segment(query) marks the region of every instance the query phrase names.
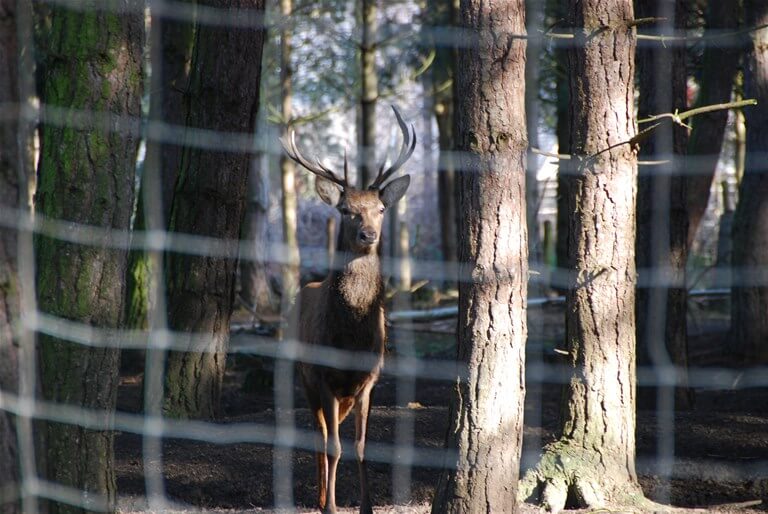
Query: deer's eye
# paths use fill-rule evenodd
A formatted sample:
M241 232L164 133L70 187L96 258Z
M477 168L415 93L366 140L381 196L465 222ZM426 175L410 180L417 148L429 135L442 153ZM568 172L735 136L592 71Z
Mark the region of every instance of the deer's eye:
M347 216L351 214L351 212L348 208L344 207L339 208L340 212L343 216Z
M383 214L385 210L385 206L384 208L383 206L379 208L379 213L382 214Z

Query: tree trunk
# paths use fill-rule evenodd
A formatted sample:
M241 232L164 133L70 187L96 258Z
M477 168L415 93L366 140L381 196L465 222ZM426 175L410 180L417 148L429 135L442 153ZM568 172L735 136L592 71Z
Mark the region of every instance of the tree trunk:
M732 295L732 332L733 350L749 365L768 365L768 176L765 156L768 152L768 30L751 32L752 42L745 64L745 98L756 98L758 105L745 109L747 134L746 139L746 158L744 175L740 185L739 198L733 225L733 249L734 283ZM747 0L744 5L747 27L768 24L768 4L759 0Z
M362 9L361 13L362 25L362 40L360 49L361 61L361 121L358 133L359 159L360 164L359 189L366 189L373 179L375 172L375 139L376 105L378 97L378 84L375 57L376 51L377 17L377 9L376 0L362 0ZM390 219L395 219L392 215Z
M568 211L568 187L573 174L568 165L574 164L568 159L559 159L558 164L557 187L557 205L555 235L555 248L557 268L550 280L552 287L556 290L563 293L567 290L567 282L564 275L571 271L572 267L568 259L568 239L569 231L568 226L572 213ZM556 132L559 154L565 155L570 153L569 116L570 94L568 83L567 52L564 44L555 42L556 84ZM557 8L554 15L558 19L565 19L567 10L564 0L557 0Z
M151 59L156 62L153 67L158 76L152 76L153 87L151 93L150 118L153 123L162 123L177 127L183 126L186 120L185 94L188 87L190 62L195 24L154 16L152 22L152 31L159 31L159 38L151 38L161 42L161 48L152 50ZM147 227L145 201L144 180L140 189L135 225L136 230L154 229L165 230L170 217L173 193L181 157L181 145L158 141L160 130L150 130L149 146L157 145L157 150L148 149L148 153L155 150L160 154L159 170L145 169L145 173L158 174L160 178L161 196L151 209L161 208L161 215L152 217L163 225ZM147 328L148 299L152 273L149 268L145 253L141 251L131 251L129 258L128 296L126 324L131 327ZM159 64L154 58L160 58Z
M202 256L172 253L167 256L169 327L178 333L190 335L189 350L185 352L172 352L168 355L164 409L171 417L214 418L218 416L222 381L226 360L230 321L234 297L236 257ZM263 29L202 25L197 28L190 76L188 125L195 128L235 133L253 133L258 105ZM174 196L170 224L171 231L234 241L238 240L245 207L247 177L251 154L245 150L234 152L208 150L197 147L184 147ZM201 3L218 8L263 10L263 0L211 0ZM200 337L207 339L204 349L192 341Z
M248 186L249 193L242 233L242 243L250 249L249 257L240 261L241 298L252 312L255 320L258 316L274 311L275 307L275 295L269 280L267 269L268 259L268 234L269 182L268 169L265 159L259 155L255 157L249 173Z
M687 129L670 121L659 125L650 136L641 143L640 154L646 160L655 161L672 159L672 163L640 166L637 199L636 265L640 273L636 304L638 365L653 366L657 374L669 373L669 366L675 366L680 386L674 388L674 407L687 410L693 406L693 390L688 387L688 373L686 264L687 258L686 195L684 175L676 169L682 165L687 143ZM637 63L640 91L638 114L640 119L659 113L682 111L687 109L685 51L683 46L663 46L654 41L649 46L638 48ZM672 34L673 28L685 29L685 0L639 0L637 18L661 18L659 35ZM637 394L642 408L654 408L658 394L666 394L663 388L641 387Z
M456 231L457 227L456 210L455 174L452 152L454 148L453 136L454 88L456 49L442 42L435 45L435 60L430 69L433 100L432 105L438 129L438 142L439 152L437 173L438 203L441 239L441 247L443 262L450 263L456 261ZM427 5L429 28L452 26L455 22L455 0L430 0ZM455 277L446 277L445 285L455 284Z
M50 26L41 38L47 45L40 49L45 71L41 95L43 103L57 108L139 118L143 79L142 75L143 19L139 14L73 10L51 6ZM98 124L83 128L42 123L37 210L44 217L118 231L128 231L133 206L135 167L139 139L137 122L124 131L108 130ZM39 309L47 315L104 329L120 328L122 322L127 252L114 246L112 236L86 246L39 235L36 239L37 289ZM111 347L86 347L49 335L39 334L43 394L46 400L95 410L103 426L108 426L115 407L118 373L119 350ZM115 501L113 434L110 430L91 430L77 425L49 422L45 426L47 441L47 479L85 492L91 497L104 499L112 509ZM86 509L53 502L51 512L81 512Z
M298 204L296 188L295 167L292 161L283 153L280 158L281 185L282 185L283 242L286 248L288 262L282 266L282 282L281 313L287 312L295 295L298 293L300 280L299 264L300 258L297 236L297 222ZM283 123L287 132L291 124L292 112L292 80L293 72L291 58L291 29L287 26L283 26L281 33L281 45L280 49L281 61L281 94ZM280 0L281 17L288 20L293 10L292 0Z
M182 127L186 120L184 100L189 78L189 64L191 58L194 24L165 18L155 15L152 20L150 46L152 68L149 117L152 124L168 124L175 127ZM140 186L134 230L167 230L171 209L174 187L181 157L181 145L164 142L158 136L163 132L156 128L150 128L143 174ZM126 327L141 329L148 329L148 317L155 307L152 300L153 292L158 290L159 270L153 268L150 254L138 248L129 253L127 281L126 312ZM125 368L140 370L144 369L144 352L137 350L123 350L120 363Z
M568 26L577 28L573 45L568 53L569 64L571 153L576 162L567 192L569 223L568 258L574 269L566 299L566 338L573 374L565 387L559 440L546 447L538 466L528 471L520 486L520 499L540 501L549 511L560 511L568 500L574 505L598 508L637 506L643 499L635 471L635 312L635 265L634 261L636 156L628 142L634 135L634 91L635 33L628 25L634 18L631 0L613 0L609 2L570 0Z
M0 105L11 106L12 114L8 119L0 122L0 200L0 206L4 209L18 209L23 206L24 170L20 165L20 155L17 137L19 131L18 118L19 110L16 106L19 102L17 26L15 17L16 0L0 0ZM20 286L17 265L17 230L12 227L0 227L0 390L7 393L18 393L18 343L13 324L20 320ZM19 494L19 467L15 418L9 413L2 410L2 402L0 402L0 514L13 514L22 511L15 496Z
M686 243L689 251L694 240L699 226L707 207L712 183L723 142L728 114L728 110L720 110L695 116L692 120L692 131L688 142L685 179L687 227ZM695 107L730 102L734 81L742 50L739 37L735 37L708 41L704 50L699 91ZM710 0L707 5L706 24L707 31L717 32L724 31L735 31L738 27L740 4L739 0Z
M515 509L522 434L526 324L525 308L528 274L525 192L525 156L527 151L524 88L526 43L524 39L514 39L511 35L525 33L524 0L512 0L491 4L477 0L464 0L461 5L461 24L477 39L476 43L460 49L457 64L457 107L456 141L458 150L469 154L462 160L459 177L459 209L464 220L459 236L459 258L471 281L461 281L459 289L458 360L467 372L467 379L458 383L452 400L446 446L458 452L458 460L441 475L432 508L433 513L468 512L511 512Z
M542 243L538 220L539 208L539 186L537 178L537 174L541 161L539 156L530 151L530 147L539 148L538 130L539 126L539 91L540 61L543 47L540 39L533 39L528 42L526 53L526 68L525 77L526 89L525 98L526 104L527 136L529 147L527 160L526 195L529 259L534 264L539 275L533 277L533 290L531 294L535 296L540 296L546 291L546 286L542 281L545 265L543 261ZM528 34L539 34L544 28L544 3L540 0L526 0L526 30Z

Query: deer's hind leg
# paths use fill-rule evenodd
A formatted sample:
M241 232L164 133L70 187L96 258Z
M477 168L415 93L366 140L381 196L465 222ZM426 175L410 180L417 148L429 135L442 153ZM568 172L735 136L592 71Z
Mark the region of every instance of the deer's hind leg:
M315 440L315 451L317 467L318 499L318 505L321 510L325 510L327 501L328 468L327 451L327 427L321 406L316 406L312 405L312 411L316 427Z

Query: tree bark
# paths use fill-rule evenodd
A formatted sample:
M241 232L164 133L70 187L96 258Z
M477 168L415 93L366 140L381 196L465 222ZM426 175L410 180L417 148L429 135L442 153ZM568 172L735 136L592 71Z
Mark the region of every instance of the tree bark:
M154 123L161 123L181 128L186 120L185 93L188 87L190 63L194 30L193 23L153 16L151 30L158 31L159 37L153 37L151 41L160 41L160 48L151 48L151 59L155 73L152 77L152 89L150 93L150 120ZM181 145L158 140L159 131L152 130L148 145L147 153L157 152L158 159L145 159L145 169L140 188L134 230L166 230L170 216L174 188L181 158ZM126 325L134 328L147 329L147 315L151 308L149 295L156 272L152 270L146 251L136 250L129 253L126 313ZM155 199L155 192L148 192L151 196L150 209L160 208L156 215L148 217L146 210L146 184L150 178L156 180L161 195ZM158 169L147 169L147 163L154 163ZM158 177L148 177L151 173ZM159 222L159 226L151 225Z
M534 277L532 295L539 296L545 292L546 288L541 279L545 266L543 259L542 243L538 220L539 208L539 186L537 178L537 174L541 161L539 156L530 151L530 147L539 148L538 130L539 126L539 80L541 67L540 63L542 48L541 40L529 40L526 51L526 70L525 74L526 92L526 114L529 149L527 160L526 195L529 259L536 267L540 274ZM544 29L544 3L539 0L526 0L526 29L528 34L537 34Z
M242 299L256 317L275 310L275 294L270 283L267 270L268 248L268 234L269 182L268 169L265 165L265 160L256 155L249 173L248 186L249 195L247 200L246 215L242 232L242 244L247 245L251 250L250 257L246 259L241 258L240 267L241 288L240 293Z
M686 244L689 252L708 204L712 183L723 142L728 114L727 109L695 116L692 121L692 129L687 148L686 172L684 176L685 181L687 228ZM742 50L739 37L735 37L709 41L704 50L699 93L694 107L730 102L732 92ZM740 4L739 0L709 0L707 7L705 36L709 31L735 31L738 27Z
M456 262L457 213L456 209L455 168L452 153L454 146L453 138L454 88L456 49L443 43L435 45L435 60L431 68L431 80L433 99L432 105L438 129L438 142L439 152L437 173L438 201L441 237L441 249L444 263ZM429 28L452 26L455 22L457 8L454 0L430 0L427 5ZM455 283L455 277L446 277L445 284Z
M361 120L358 133L360 172L358 185L360 189L366 189L373 179L375 172L376 105L378 97L378 83L375 58L376 53L377 15L377 5L376 0L362 0L361 16L362 20L362 38L360 50L361 60ZM392 215L389 220L395 219ZM394 242L394 238L389 240Z
M749 365L764 365L768 362L768 176L765 157L768 152L768 30L751 32L752 42L745 63L745 98L756 98L758 105L745 109L746 125L746 157L744 175L740 185L739 198L733 225L733 247L734 285L732 291L732 332L733 350ZM747 27L768 24L768 4L758 0L747 0L744 5Z
M688 387L687 306L686 274L687 246L686 186L685 177L677 168L682 166L687 144L687 128L665 121L641 144L640 155L651 161L673 159L670 164L646 165L639 169L637 204L636 264L640 273L636 304L638 364L642 366L654 366L658 375L673 365L676 369L679 386L674 388L674 404L679 410L693 407L693 390ZM685 111L687 107L687 82L685 48L681 46L664 46L654 43L638 49L637 62L640 91L638 114L640 119L659 113ZM685 28L685 0L639 0L637 18L662 18L660 35ZM642 408L653 408L660 390L656 387L640 387L638 397Z
M460 49L457 64L456 142L458 151L467 152L460 165L459 181L459 209L464 220L459 235L459 259L472 281L461 281L459 288L458 361L466 369L467 379L458 383L451 404L446 447L459 452L454 468L443 471L432 507L433 513L470 512L511 512L515 511L522 433L526 325L525 304L527 291L528 269L525 197L525 158L527 150L524 89L526 40L511 36L525 33L524 0L485 2L478 0L466 0L461 3L461 24L472 36L473 44Z
M572 174L568 166L573 163L567 159L559 159L558 164L557 187L557 206L555 236L555 248L557 267L555 274L550 281L555 290L564 293L567 289L565 274L571 271L572 267L568 259L568 249L569 221L572 213L568 212L568 188ZM570 94L568 83L567 53L565 45L556 41L554 49L556 69L556 132L559 154L565 155L570 153L569 116ZM567 15L567 10L564 0L557 0L555 14L556 19L564 20Z
M200 256L172 253L167 256L169 327L179 334L187 334L192 338L204 337L208 342L203 349L190 338L188 352L170 352L168 357L164 409L171 417L214 418L219 415L221 387L226 360L230 321L234 297L236 257ZM253 133L258 105L261 56L263 41L263 29L207 25L197 27L190 76L188 125L195 128L235 133ZM184 147L173 202L170 224L171 231L234 241L238 239L245 206L247 177L251 154L245 150L232 152ZM215 8L263 10L263 0L211 0L202 3Z
M18 209L23 206L22 197L24 178L24 170L20 164L21 156L17 139L19 131L18 117L19 112L18 55L16 17L16 0L0 0L0 103L13 109L12 115L0 124L0 206L4 209ZM0 226L0 391L7 393L18 393L18 343L13 324L20 320L20 284L17 265L17 228ZM14 514L21 511L21 507L14 496L19 493L19 466L15 418L0 405L0 514Z
M43 29L46 46L40 50L45 72L42 83L42 100L48 107L139 118L143 79L142 74L143 20L140 15L96 10L79 11L51 5L50 28ZM44 217L118 231L128 231L133 206L135 167L139 139L137 121L122 130L111 130L100 124L84 127L42 123L37 210ZM85 246L38 234L36 245L38 306L45 314L100 328L118 329L122 322L127 252L113 246L114 238L106 235L101 242ZM115 407L118 373L119 349L107 347L86 347L49 335L39 334L43 395L47 401L92 409L107 427ZM113 434L110 430L90 430L78 425L49 422L44 425L48 442L46 479L84 491L92 497L103 497L112 509L115 501ZM51 512L84 512L84 507L52 503Z
M629 25L634 19L632 0L570 0L568 27L576 27L574 44L568 51L571 102L569 111L571 150L575 164L568 189L569 234L568 257L574 269L566 299L566 336L569 364L574 371L564 390L559 440L545 448L539 465L527 472L520 486L520 499L540 502L550 511L561 511L568 499L575 505L597 508L637 506L643 499L635 471L635 265L634 261L636 156L628 141L635 135L634 112L634 70L636 37Z

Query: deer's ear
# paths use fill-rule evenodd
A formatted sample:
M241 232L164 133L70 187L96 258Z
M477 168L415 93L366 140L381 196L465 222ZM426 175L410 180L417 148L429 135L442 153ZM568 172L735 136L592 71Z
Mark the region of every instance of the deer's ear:
M387 209L399 201L408 189L410 182L410 175L404 175L388 183L379 193L380 199Z
M325 203L334 207L338 204L341 196L341 190L338 185L326 179L317 176L315 182L315 188L318 195Z

